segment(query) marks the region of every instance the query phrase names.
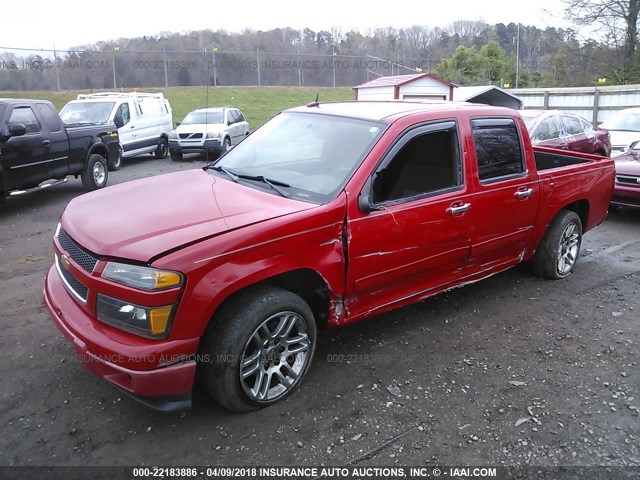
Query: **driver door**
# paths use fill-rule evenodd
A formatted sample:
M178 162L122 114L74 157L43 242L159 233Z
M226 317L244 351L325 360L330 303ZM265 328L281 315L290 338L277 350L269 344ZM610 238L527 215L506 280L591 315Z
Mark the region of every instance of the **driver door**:
M470 251L473 212L463 174L461 147L455 121L445 121L418 127L406 133L386 156L361 194L371 198L370 211L364 212L359 208L348 220L348 238L347 307L351 317L428 291L456 281L467 262Z

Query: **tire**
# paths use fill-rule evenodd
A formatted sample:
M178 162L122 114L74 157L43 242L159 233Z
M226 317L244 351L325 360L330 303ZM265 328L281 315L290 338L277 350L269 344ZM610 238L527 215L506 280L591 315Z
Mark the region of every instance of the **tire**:
M210 324L201 341L199 372L202 384L209 395L218 403L231 411L248 411L272 405L290 394L299 386L311 363L316 345L316 324L311 309L300 297L288 291L273 287L254 287L238 294L222 307Z
M119 147L117 158L108 161L108 170L111 171L116 171L120 169L122 164L122 147Z
M537 251L533 258L532 266L535 274L545 279L559 279L567 277L572 271L579 255L582 237L582 224L579 216L574 211L562 210L553 221L545 234Z
M87 163L86 169L82 172L81 177L84 188L89 191L100 189L106 186L108 179L108 169L106 160L102 155L96 154L91 154Z
M170 152L170 156L173 161L181 161L183 158L183 154L180 152Z
M227 137L225 137L221 148L221 155L227 152L231 145L230 139Z
M163 159L167 157L169 149L168 146L168 140L164 138L162 138L155 152L155 158L158 159Z

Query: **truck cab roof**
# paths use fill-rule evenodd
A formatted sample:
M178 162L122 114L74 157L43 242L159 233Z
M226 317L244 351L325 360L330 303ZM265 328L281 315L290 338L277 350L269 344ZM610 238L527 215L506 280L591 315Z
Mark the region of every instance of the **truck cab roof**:
M356 118L366 120L391 122L398 118L415 113L453 111L463 109L494 110L498 113L510 113L514 111L504 108L463 102L441 101L436 100L420 102L399 100L392 101L362 101L330 102L292 108L285 111L289 112L316 113Z

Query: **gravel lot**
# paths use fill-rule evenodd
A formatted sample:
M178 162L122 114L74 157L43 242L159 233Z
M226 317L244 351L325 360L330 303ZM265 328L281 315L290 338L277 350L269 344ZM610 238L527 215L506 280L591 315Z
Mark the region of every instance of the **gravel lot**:
M52 261L52 234L67 201L83 192L80 181L71 179L66 185L9 199L0 209L0 345L4 360L0 364L0 464L5 465L322 465L640 465L640 218L640 212L625 210L614 212L604 224L584 237L582 257L570 278L555 282L539 280L522 267L353 326L321 335L311 371L299 391L282 404L248 414L232 414L213 404L197 388L191 412L160 414L144 408L91 374L75 359L73 350L44 311L41 298L44 275ZM197 159L178 163L148 157L126 162L120 171L111 173L110 184L204 164ZM109 214L109 205L95 215Z

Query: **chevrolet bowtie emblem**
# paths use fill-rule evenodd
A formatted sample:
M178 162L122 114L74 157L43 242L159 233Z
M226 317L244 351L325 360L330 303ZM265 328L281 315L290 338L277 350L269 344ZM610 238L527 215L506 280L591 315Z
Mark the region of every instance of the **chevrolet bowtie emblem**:
M68 257L65 252L65 254L61 255L60 260L60 262L64 269L68 271L70 267L70 262Z

